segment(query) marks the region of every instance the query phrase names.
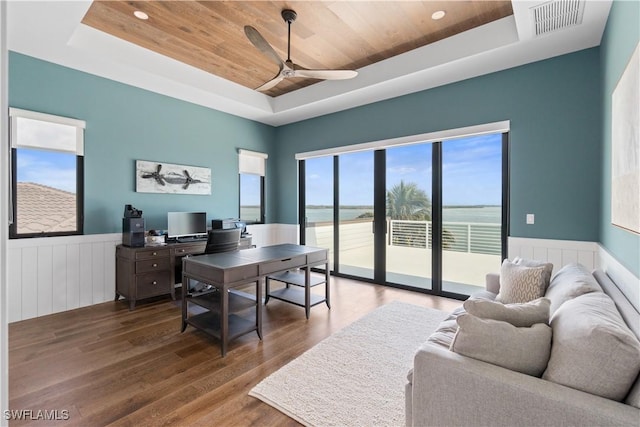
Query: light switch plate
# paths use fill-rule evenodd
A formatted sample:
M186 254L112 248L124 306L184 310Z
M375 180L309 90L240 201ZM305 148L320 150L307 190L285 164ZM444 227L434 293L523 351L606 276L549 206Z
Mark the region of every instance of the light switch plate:
M535 215L533 214L526 214L526 224L534 224L535 222Z

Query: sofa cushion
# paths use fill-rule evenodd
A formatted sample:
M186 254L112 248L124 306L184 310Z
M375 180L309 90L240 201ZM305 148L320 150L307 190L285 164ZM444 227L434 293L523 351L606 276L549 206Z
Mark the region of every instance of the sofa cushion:
M518 328L506 322L488 319L482 319L469 314L463 314L457 318L458 329L455 335L450 348L454 352L519 372L539 377L544 371L549 357L551 345L551 327L540 323L527 328Z
M511 303L525 303L543 296L546 288L544 281L545 267L529 267L521 265L516 265L506 258L501 266L500 283L500 291L495 300L506 304Z
M537 323L549 324L549 313L550 301L544 297L525 303L503 304L499 302L483 300L476 300L470 299L464 302L463 306L467 313L485 319L490 319L504 321L509 323L517 327L529 327Z
M565 302L552 316L553 341L551 354L547 368L543 375L544 379L613 400L621 401L626 397L640 370L640 343L624 322L610 297L600 292L591 292Z
M565 266L558 271L551 280L551 282L546 292L545 296L551 300L550 314L552 315L564 302L584 294L598 291L602 292L602 289L590 272L582 264L573 263Z
M516 265L519 265L529 267L544 267L544 273L543 278L545 286L545 292L549 285L553 270L553 265L554 264L538 260L528 259L519 257L515 257L512 262Z

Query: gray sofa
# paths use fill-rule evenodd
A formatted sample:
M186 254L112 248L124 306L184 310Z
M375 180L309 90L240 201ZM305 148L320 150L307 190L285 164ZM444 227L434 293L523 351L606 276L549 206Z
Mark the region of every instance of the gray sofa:
M415 353L413 369L409 372L405 392L406 426L594 426L617 425L640 426L640 380L636 371L620 370L626 372L636 372L629 380L630 390L620 401L598 396L600 384L596 386L596 392L587 392L546 379L546 374L539 377L524 374L454 352L448 346L456 330L452 323L465 310L457 310ZM560 351L562 344L555 339L562 335L555 327L554 317L579 318L580 314L566 313L575 306L581 306L583 300L593 306L593 301L600 301L608 295L615 304L611 305L631 331L629 335L633 341L640 337L640 314L603 271L586 272L596 285L577 284L572 288L567 287L567 279L571 280L571 274L562 276L563 269L552 279L545 296L551 299L550 322L552 334L551 353ZM500 289L499 275L489 274L485 290L471 298L494 300ZM594 382L608 380L607 371L592 360L590 370ZM606 351L599 355L603 365L616 364L615 355ZM565 359L580 358L581 354L567 355L566 351L560 355ZM571 300L576 300L560 312L557 310ZM592 381L590 375L580 381ZM626 366L635 362L621 362ZM563 280L564 284L552 286ZM587 354L592 349L585 346Z

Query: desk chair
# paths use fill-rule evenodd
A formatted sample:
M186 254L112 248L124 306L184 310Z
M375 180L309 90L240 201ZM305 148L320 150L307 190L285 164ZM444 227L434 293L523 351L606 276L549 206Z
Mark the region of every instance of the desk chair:
M235 251L240 249L239 248L241 229L237 228L238 229L216 229L208 231L208 236L204 254L210 254ZM214 290L214 286L200 282L194 280L193 283L189 283L188 289L192 292L200 292Z
M204 254L208 254L234 251L239 249L239 246L241 234L241 229L237 228L232 229L215 229L209 231Z

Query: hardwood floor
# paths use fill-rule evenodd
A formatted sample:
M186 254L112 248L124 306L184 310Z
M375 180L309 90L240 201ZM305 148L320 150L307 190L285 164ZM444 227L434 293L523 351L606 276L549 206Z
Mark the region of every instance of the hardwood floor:
M133 312L124 301L107 303L9 324L9 393L11 410L57 410L61 419L68 410L68 420L52 421L12 421L11 425L135 426L146 425L192 425L223 426L265 425L290 426L298 423L247 394L258 382L330 335L384 304L397 300L448 311L460 305L458 301L339 278L332 278L331 290L332 310L323 304L312 308L310 319L305 320L304 309L272 299L264 309L263 340L251 333L231 341L226 358L221 358L218 341L191 327L180 334L180 304L165 298L139 304Z

